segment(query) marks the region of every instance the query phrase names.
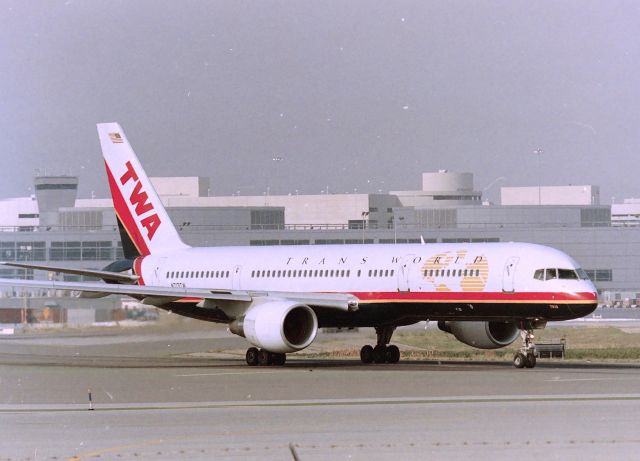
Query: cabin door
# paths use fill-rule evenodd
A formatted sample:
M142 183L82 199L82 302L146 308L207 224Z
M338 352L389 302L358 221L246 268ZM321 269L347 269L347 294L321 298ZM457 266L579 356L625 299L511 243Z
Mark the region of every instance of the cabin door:
M415 257L415 255L407 255L403 257L397 269L397 273L398 289L399 292L407 292L411 291L411 282L410 278L411 270L411 262Z
M167 284L166 275L162 272L166 266L167 257L163 257L157 259L154 268L153 275L153 279L152 283L156 286L162 286Z
M513 256L508 258L505 264L503 272L503 292L509 293L513 293L515 290L514 282L515 280L515 274L519 258L514 256Z
M241 266L237 265L235 267L233 271L232 282L232 289L239 290L241 287Z

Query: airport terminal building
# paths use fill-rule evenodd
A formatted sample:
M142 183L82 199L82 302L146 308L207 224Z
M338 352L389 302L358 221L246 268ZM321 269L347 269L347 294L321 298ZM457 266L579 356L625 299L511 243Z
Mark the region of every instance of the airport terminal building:
M532 242L556 247L580 262L598 288L602 305L634 308L640 301L640 200L630 199L619 205L600 205L598 186L502 187L500 206L483 202L481 191L474 190L472 173L440 172L422 173L422 189L373 194L352 194L229 196L208 196L209 179L199 177L151 178L183 240L193 246L357 244L440 242ZM96 269L124 257L111 199L77 199L78 178L69 176L39 176L34 178L35 196L0 200L0 260L38 262ZM2 303L7 306L41 306L50 302L51 294L36 290L27 292L1 287ZM0 270L0 277L33 278L53 277L55 274L5 267ZM97 305L117 309L119 301L111 299L90 301ZM82 280L78 276L64 275L64 280ZM75 300L67 299L64 305L74 305ZM88 315L79 311L71 317Z

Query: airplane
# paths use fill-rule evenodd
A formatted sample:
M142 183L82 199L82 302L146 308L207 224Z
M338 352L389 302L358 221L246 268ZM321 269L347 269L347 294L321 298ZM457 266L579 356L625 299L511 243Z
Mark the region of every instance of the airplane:
M114 261L102 270L71 269L60 266L14 262L1 263L9 266L97 277L103 282L73 282L26 280L0 280L5 285L79 291L81 297L127 295L143 303L196 319L227 324L230 332L245 338L251 345L246 352L246 363L252 366L284 365L287 354L305 349L315 340L319 327L374 327L377 344L362 346L360 356L362 363L397 363L401 357L398 347L390 344L395 328L423 321L437 321L438 327L465 344L482 349L495 349L508 346L521 336L523 344L512 360L517 368L533 368L537 364L533 330L544 327L548 321L575 319L590 314L597 306L597 291L583 269L570 257L557 249L535 244L517 242L283 246L263 247L191 247L183 242L119 124L101 122L97 127L126 260Z

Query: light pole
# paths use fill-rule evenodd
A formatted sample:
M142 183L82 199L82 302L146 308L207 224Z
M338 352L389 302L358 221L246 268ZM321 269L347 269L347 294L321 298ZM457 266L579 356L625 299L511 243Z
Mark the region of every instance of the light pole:
M544 152L542 148L538 148L532 152L537 155L538 161L538 204L540 207L541 203L541 168L540 164L541 160L541 156Z
M368 211L364 211L361 213L362 219L362 242L364 245L365 241L365 219L369 216L369 212Z
M396 217L394 214L393 218L394 228L394 244L397 244L397 220L402 221L404 220L404 216L400 216L396 221Z

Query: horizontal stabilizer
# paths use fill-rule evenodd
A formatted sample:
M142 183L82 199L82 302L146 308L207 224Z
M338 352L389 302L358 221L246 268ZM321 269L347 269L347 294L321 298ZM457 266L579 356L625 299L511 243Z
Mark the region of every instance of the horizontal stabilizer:
M93 277L123 283L127 283L131 284L136 283L140 276L126 274L115 272L99 270L83 269L77 269L66 267L47 265L43 265L27 263L7 262L0 262L1 265L28 269L41 270L52 272Z

